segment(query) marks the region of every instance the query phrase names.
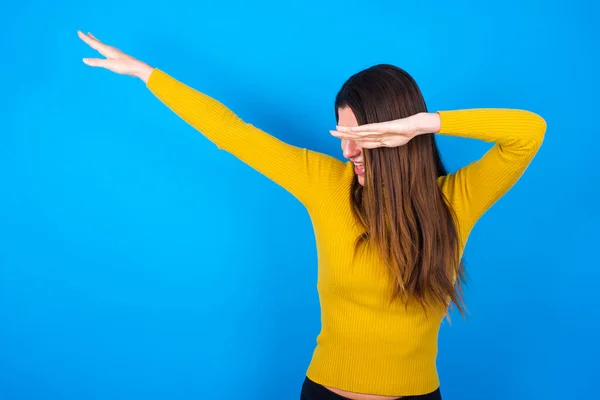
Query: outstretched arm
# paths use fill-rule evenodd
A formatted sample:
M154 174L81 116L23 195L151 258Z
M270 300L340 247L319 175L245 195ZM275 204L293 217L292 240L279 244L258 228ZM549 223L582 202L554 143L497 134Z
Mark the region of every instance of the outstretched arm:
M86 35L78 31L80 38L107 58L105 59L84 59L85 63L91 66L102 67L117 73L124 74L140 78L154 95L180 117L204 135L220 149L228 152L289 191L307 207L317 203L326 190L338 184L344 170L344 163L328 155L290 145L243 121L227 107L214 99L186 85L167 74L127 55L114 47L105 45L90 34Z

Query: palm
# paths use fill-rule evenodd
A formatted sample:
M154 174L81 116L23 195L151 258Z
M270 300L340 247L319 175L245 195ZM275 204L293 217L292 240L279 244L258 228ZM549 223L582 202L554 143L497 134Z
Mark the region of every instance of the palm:
M101 67L116 73L126 75L136 76L140 73L141 67L146 64L124 53L115 47L104 44L96 38L91 33L85 34L78 30L78 36L87 44L92 48L96 50L102 55L106 57L105 59L97 58L84 58L84 62L88 65L95 67Z

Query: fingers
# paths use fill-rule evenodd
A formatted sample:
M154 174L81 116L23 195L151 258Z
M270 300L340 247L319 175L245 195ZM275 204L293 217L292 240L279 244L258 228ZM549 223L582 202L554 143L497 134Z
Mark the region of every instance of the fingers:
M330 130L330 133L334 136L343 139L348 139L358 141L372 140L380 136L382 134L379 132L370 131L362 132L351 132L347 130L343 131L338 126L337 130Z
M110 60L94 58L84 58L83 61L86 64L93 67L97 67L108 68Z
M101 42L90 33L87 34L87 35L80 31L78 31L78 35L84 42L104 56L107 57L115 57L118 55L118 51L110 46L106 45Z
M366 148L371 148L380 147L384 145L384 141L382 137L373 132L362 133L358 134L354 133L348 133L331 130L329 131L332 135L341 139L346 139L354 141L358 143L361 147Z
M367 124L356 126L351 127L343 126L337 126L336 129L340 131L347 132L367 132L378 131L380 126L380 124L376 123L374 124Z
M98 40L87 35L80 31L78 31L78 36L87 44L94 49L100 52L101 52L102 44Z
M330 133L334 136L341 139L351 140L357 143L361 148L372 149L380 147L393 147L405 144L408 141L403 139L401 135L395 137L377 132L341 132L337 130L330 130Z

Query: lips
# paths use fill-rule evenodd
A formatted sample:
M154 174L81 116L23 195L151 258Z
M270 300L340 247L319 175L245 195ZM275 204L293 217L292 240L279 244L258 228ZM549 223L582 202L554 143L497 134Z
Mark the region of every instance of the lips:
M363 175L364 173L364 164L355 164L355 173L358 175Z

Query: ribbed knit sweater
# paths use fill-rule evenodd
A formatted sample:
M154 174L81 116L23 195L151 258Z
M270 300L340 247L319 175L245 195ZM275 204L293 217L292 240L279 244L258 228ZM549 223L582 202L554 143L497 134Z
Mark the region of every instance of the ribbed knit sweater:
M321 308L321 329L307 373L310 379L323 385L353 392L390 396L403 396L429 393L440 385L436 366L438 334L441 323L447 310L441 307L426 314L418 303L389 302L390 281L376 251L357 252L358 259L352 259L355 240L362 232L353 219L349 193L354 173L354 165L325 154L290 145L245 122L220 102L184 84L159 69L154 69L147 83L147 88L172 111L211 141L218 149L226 151L275 182L298 199L307 209L313 224L318 256L318 291ZM441 123L440 134L476 139L494 144L481 158L439 179L439 185L457 216L462 249L477 219L518 181L541 146L546 128L545 120L530 111L508 109L470 109L439 112Z

